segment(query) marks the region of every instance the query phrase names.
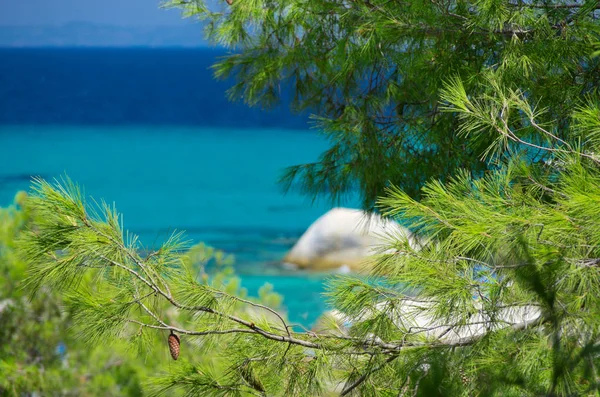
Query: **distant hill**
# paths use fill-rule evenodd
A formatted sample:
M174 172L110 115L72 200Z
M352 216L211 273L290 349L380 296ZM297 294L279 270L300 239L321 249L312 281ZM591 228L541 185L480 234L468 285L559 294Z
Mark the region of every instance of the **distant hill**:
M82 22L74 22L60 26L0 26L0 47L128 47L132 46L155 47L205 47L209 45L203 38L201 25L197 23L184 23L180 26L151 26L137 27L105 25Z

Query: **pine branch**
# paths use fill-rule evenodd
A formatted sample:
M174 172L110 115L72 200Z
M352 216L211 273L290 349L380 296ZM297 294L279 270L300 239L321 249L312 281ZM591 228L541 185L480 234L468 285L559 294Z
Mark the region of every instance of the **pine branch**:
M305 347L320 349L324 348L320 344L310 342L292 337L289 332L289 328L285 323L280 315L277 316L282 320L288 336L277 335L257 327L254 323L232 315L226 314L204 306L187 306L182 304L177 301L170 295L161 290L156 284L147 280L134 270L117 262L101 256L105 260L111 264L127 271L141 281L155 292L165 298L170 304L179 309L198 312L204 312L222 317L244 326L248 328L248 333L255 333L272 340L298 345ZM163 329L173 329L183 333L189 333L195 335L208 334L206 333L199 333L194 331L184 332L181 330L170 327L163 324ZM142 269L146 268L142 261L135 261ZM238 298L239 301L250 302ZM269 312L276 312L270 309ZM264 307L262 304L257 306Z
M154 279L153 280L148 269L144 262L135 255L120 242L107 235L96 228L86 220L83 220L84 225L100 235L108 239L115 244L129 256L145 273L151 281L147 280L134 270L101 255L99 256L111 264L127 271L157 293L161 295L174 306L180 309L205 312L217 315L226 318L249 328L253 331L269 339L279 340L279 336L268 332L257 327L252 322L246 321L238 317L233 316L218 312L208 307L196 306L191 307L180 304L173 298L167 284L163 283L167 292L161 290ZM307 347L318 348L317 344L312 343L297 339L291 337L288 327L280 314L274 310L262 305L251 302L237 297L232 298L247 304L264 309L276 315L283 324L288 336L282 337L284 342L301 345ZM230 296L222 292L217 292L220 294Z
M556 346L577 340L579 334L596 334L589 316L595 316L598 266L597 207L588 203L600 202L599 180L590 173L596 165L589 162L564 163L570 172L549 174L521 171L517 163L479 178L465 172L444 184L436 182L427 183L420 203L398 189L390 189L387 213L406 217L411 228L427 235L413 248L404 236L388 236L389 244L381 248L374 279L339 277L332 282L329 294L341 324L334 332L295 332L277 310L197 282L189 260L181 261L174 241L142 259L135 246L123 243L116 215L90 215L77 196L42 183L35 201L40 216L44 218L28 236L25 246L40 286L46 281L75 292L71 301L75 318L88 338L93 341L125 335L131 326L192 336L215 336L206 340L205 349L218 340L229 372L226 377L191 370L167 385L183 384L197 392L247 391L259 395L285 393L306 395L320 391L327 376L335 382L348 381L341 390L342 396L384 382L377 390L404 390L406 379L399 379L386 373L408 375L417 363L450 362L470 356L485 369L493 368L483 359L497 349L508 357L539 353L541 365L550 365L552 358L544 356L549 342L560 332ZM99 282L88 295L77 291L83 270L100 275ZM274 317L254 323L239 308L255 308ZM527 178L541 175L549 190L542 191ZM161 314L161 307L176 308L184 320ZM428 381L429 374L424 374L410 387L420 391ZM557 369L552 382L558 394L561 378ZM553 131L540 124L550 135L533 127L538 133L553 140ZM511 128L509 116L505 124Z

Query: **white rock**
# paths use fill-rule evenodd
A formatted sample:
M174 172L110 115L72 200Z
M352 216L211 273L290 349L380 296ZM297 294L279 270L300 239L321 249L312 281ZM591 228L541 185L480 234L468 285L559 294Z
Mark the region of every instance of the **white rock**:
M538 306L530 305L506 307L497 311L493 317L483 310L480 303L475 303L476 312L464 324L443 321L439 319L434 319L431 315L432 302L415 298L414 300L408 299L388 313L393 321L399 329L410 330L411 333L419 333L429 339L437 339L441 342L452 344L471 339L480 337L487 333L511 326L516 327L524 327L541 319L542 313ZM381 302L375 306L378 312L388 312L386 302Z
M347 274L351 273L351 268L346 264L344 264L338 268L337 271L338 274Z
M393 221L384 219L376 214L369 214L360 210L344 208L334 208L319 218L311 225L294 246L284 259L284 262L292 263L301 267L321 270L338 268L345 266L357 271L365 258L374 253L374 249L382 245L386 239L394 236L399 237L408 237L412 246L415 242L410 231Z
M539 307L534 305L527 305L508 307L498 310L493 319L489 314L482 310L481 305L475 303L476 313L465 323L446 322L439 319L434 319L431 313L432 302L425 299L405 299L401 305L395 304L391 311L386 301L379 303L356 318L351 318L336 310L332 310L325 313L316 321L315 332L347 335L349 329L353 323L363 321L384 312L394 322L398 329L414 335L420 335L431 341L448 344L457 344L482 337L487 333L509 327L526 328L533 325L542 319L542 313Z

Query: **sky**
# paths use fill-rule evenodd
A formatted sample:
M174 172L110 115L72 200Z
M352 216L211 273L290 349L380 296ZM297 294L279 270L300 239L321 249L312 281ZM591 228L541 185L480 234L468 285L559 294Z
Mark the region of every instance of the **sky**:
M203 47L207 45L202 33L202 24L196 19L183 19L179 9L165 9L160 6L166 0L0 0L0 48L11 47L78 47L82 46L107 47L149 46L154 47ZM209 0L220 2L225 7L225 0Z
M179 11L175 9L166 10L159 8L161 1L157 0L0 0L0 26L34 26L63 25L70 22L85 22L125 26L151 26L178 25L187 24L182 19Z

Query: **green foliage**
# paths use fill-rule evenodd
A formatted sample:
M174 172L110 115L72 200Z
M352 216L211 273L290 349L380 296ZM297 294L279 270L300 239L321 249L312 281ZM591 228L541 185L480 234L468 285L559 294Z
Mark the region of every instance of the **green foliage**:
M200 245L186 252L178 234L155 251L143 252L137 238L122 231L117 210L104 204L88 205L77 186L68 180L52 184L42 180L35 181L32 196L26 201L27 211L35 219L15 244L29 269L26 285L40 297L49 286L63 294L79 336L93 345L120 340L146 354L152 353L162 333L174 332L181 336L182 355L164 376L155 376L147 389L153 394L291 396L321 395L514 396L599 395L600 335L600 217L600 119L598 94L590 94L571 109L567 124L550 119L551 110L540 108L529 94L503 84L505 72L489 71L471 92L460 77L449 79L441 93L445 102L441 110L457 115L456 135L481 148L494 168L487 171L468 169L458 171L444 181L431 180L422 187L419 200L399 187L391 186L377 204L385 216L398 218L418 236L412 246L407 236L391 235L372 259L372 273L365 277L338 276L330 281L327 297L335 310L317 332L297 332L278 311L246 297L237 279L231 279L230 259ZM211 256L224 266L224 276L208 277L203 269ZM279 303L266 286L260 294L264 301ZM152 355L154 365L165 367L165 349L160 360Z
M339 276L330 281L328 297L335 310L332 323L316 332L296 332L277 311L244 297L238 281L225 282L217 276L211 280L203 273L207 250L201 245L184 253L175 236L159 249L141 257L136 237L125 241L114 209L105 206L94 212L84 201L78 188L70 182L53 185L39 179L34 186L34 196L27 202L40 218L53 220L37 222L18 245L37 273L30 275L30 286L39 289L48 284L65 289L77 328L90 341L152 338L156 332L173 331L181 335L183 348L195 351L173 366L167 375L152 379L150 392L160 395L181 391L191 395L399 395L550 395L561 396L598 394L600 379L596 369L600 362L600 289L597 282L600 276L600 198L599 119L594 119L598 102L592 97L572 112L572 142L557 137L557 124L538 124L528 100L515 91L503 91L497 77L490 74L486 92L479 97L468 95L460 80L452 80L445 89L445 111L460 113L462 125L459 133L475 141L479 134L497 134L490 149L497 168L481 174L462 170L445 183L430 181L423 188L420 202L394 186L377 202L385 216L401 218L418 236L419 245L409 245L408 236L392 235L374 258L370 277ZM544 163L531 161L531 149L547 152ZM502 108L499 119L487 115L496 105ZM87 276L96 281L86 289L81 286ZM264 301L279 302L268 298L269 286L261 292ZM151 348L148 342L140 351Z
M335 198L357 186L368 208L375 202L385 216L397 218L418 236L412 245L407 236L391 235L372 259L372 273L363 277L336 277L330 282L327 297L335 309L318 332L297 332L278 311L246 297L237 279L205 276L204 267L209 250L201 246L186 252L178 234L155 251L143 252L136 237L123 232L117 210L104 204L88 205L75 183L36 181L26 206L35 219L15 244L28 267L27 285L39 298L49 288L65 295L75 329L91 344L119 340L150 353L157 337L171 331L181 336L182 355L166 375L154 378L149 389L153 394L291 396L325 395L444 396L567 396L600 394L600 285L600 111L598 58L593 56L598 37L598 2L416 1L236 1L211 8L199 1L170 1L190 15L207 19L210 37L239 51L224 58L216 67L218 77L234 76L238 82L230 92L252 104L271 104L278 99L280 81L292 83L296 108L316 111L319 126L331 137L332 145L319 162L290 169L285 179L290 183L300 178L307 193L327 192ZM277 305L266 286L260 296Z
M282 315L258 302L263 301L277 307L282 301L269 284L260 289L258 299L248 297L232 269L233 258L202 244L187 249L179 234L174 235L158 249L143 254L137 237L124 232L121 228L120 218L115 209L103 203L88 206L79 188L68 180L52 185L39 179L34 185L33 194L26 200L27 212L35 215L21 234L17 243L23 261L28 267L25 288L33 294L33 301L48 302L46 292L60 293L70 314L68 323L61 318L55 320L62 326L71 326L77 341L85 342L85 347L77 344L78 352L91 351L97 346L111 346L118 340L125 341L114 346L117 352L125 345L152 364L147 369L155 368L169 359L164 339L170 330L182 335L181 368L175 367L174 372L191 370L185 363L192 357L197 364L210 369L211 376L230 378L240 373L252 380L255 376L249 365L234 368L227 365L228 356L215 355L214 350L224 343L233 347L247 340L247 334L259 330L266 334L282 328L289 337L291 332ZM258 386L249 380L226 389L250 392ZM156 380L158 393L174 375L170 374L165 380ZM210 260L218 270L210 276L204 271ZM50 333L56 338L64 337L64 330L50 329ZM36 390L37 386L25 382L23 390ZM256 349L267 351L272 348L256 343ZM231 325L241 325L247 329L231 329ZM144 373L138 373L134 365L133 373L140 378ZM56 315L65 315L58 307ZM216 379L211 385L220 383Z
M600 386L596 369L600 358L598 354L600 293L597 282L600 272L600 225L598 216L600 205L600 159L598 155L598 98L580 106L572 112L573 138L571 142L558 138L559 125L548 123L542 127L536 121L536 113L521 94L501 90L495 79L488 83L489 92L480 97L467 95L460 81L454 80L446 89L447 110L458 112L463 122L460 132L475 141L479 134L495 134L497 138L489 150L495 154L499 169L479 176L469 171L460 172L444 184L434 181L425 184L421 201L417 202L399 188L391 188L379 202L385 215L401 217L412 230L429 238L431 242L419 250L396 241L396 251L383 253L375 260L374 272L399 289L408 287L418 290L419 298L426 302L417 312L459 329L459 342L466 344L459 355L463 356L459 368L465 368L471 389L486 395L596 395ZM551 158L539 165L531 162L531 148L538 152L542 151ZM536 314L518 321L514 316L520 308L531 308ZM485 333L473 328L473 322L483 322L487 328ZM497 322L508 315L505 329L499 330ZM465 327L476 335L460 334L460 327Z
M537 120L541 125L555 119L561 127L557 137L566 140L571 109L579 105L581 96L594 93L599 89L600 57L592 56L600 40L599 7L597 1L566 2L561 0L543 1L470 0L412 1L364 0L359 1L301 0L233 0L230 6L225 1L167 0L165 5L182 9L185 15L204 20L208 38L232 49L231 53L219 60L214 67L216 77L236 79L229 93L232 98L267 107L279 101L283 91L291 90L294 110L307 110L314 115L315 124L332 142L318 162L290 167L281 179L286 187L298 188L312 197L324 192L335 200L350 192L360 192L365 208L372 209L377 197L383 195L385 187L393 185L417 198L424 183L433 178L443 181L462 167L478 173L496 167L481 155L497 136L489 134L476 141L466 140L454 133L460 124L460 114L443 112L442 90L449 76L459 76L470 95L480 96L488 90L480 83L491 69L502 75L501 85L510 91L519 90L527 97L536 98L536 108L546 110Z
M16 251L18 240L24 230L34 223L33 212L27 202L27 195L21 191L15 198L15 205L0 210L0 325L0 395L14 396L29 395L35 392L44 395L142 395L141 381L147 375L144 363L128 352L123 344L116 342L114 349L106 350L104 346L86 346L72 336L69 329L72 325L71 313L63 310L64 301L48 286L41 286L36 297L30 300L23 286L28 262L22 261Z
M149 393L147 377L165 372L164 362L171 360L166 343L167 333L145 332L141 327L125 329L120 325L120 317L131 312L133 303L115 300L127 297L128 291L115 288L122 276L105 272L93 275L80 272L81 266L95 266L64 254L70 248L93 240L90 248L101 255L114 255L116 250L106 247L106 242L122 237L115 210L101 203L101 211L107 215L106 223L98 222L94 223L105 235L106 240L98 239L86 232L79 235L75 232L76 215L83 215L83 202L77 198L80 191L72 184L68 183L49 196L51 207L67 206L70 216L61 216L55 211L52 216L42 216L35 208L35 200L21 192L15 197L15 205L0 209L0 335L0 395L12 396L37 394L46 395L141 395ZM205 288L217 287L234 296L246 297L246 293L233 270L233 257L203 244L198 244L186 250L176 252L179 243L172 239L157 253L150 253L154 266L176 266L181 260ZM23 260L23 253L31 255L33 248L21 244L27 231L38 237L44 231L42 243L56 248L51 256L61 264L57 268L45 274L40 266L43 260L34 254L35 260ZM181 360L193 358L199 362L211 363L211 355L199 355L195 346L183 345ZM282 300L267 284L258 298L276 307ZM166 312L164 317L174 322L188 321L186 315ZM210 278L203 270L208 263L214 263ZM159 307L159 302L151 301L148 307ZM101 294L97 299L92 299L92 294ZM132 235L129 242L137 241Z

